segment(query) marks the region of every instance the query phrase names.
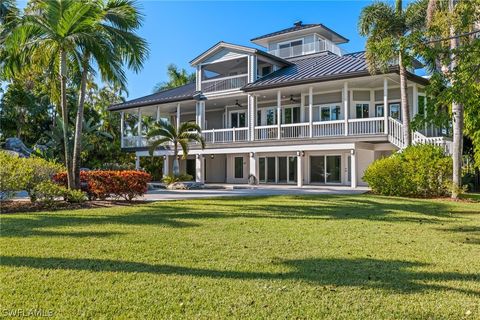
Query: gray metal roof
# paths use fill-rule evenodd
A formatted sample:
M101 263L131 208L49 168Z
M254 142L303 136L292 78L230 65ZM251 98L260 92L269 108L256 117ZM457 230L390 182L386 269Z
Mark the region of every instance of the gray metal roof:
M164 90L156 93L135 99L126 102L113 105L108 108L111 111L127 109L142 106L152 105L173 102L188 100L192 100L194 97L196 86L195 82L193 82L188 84L178 87L171 89Z
M278 31L267 34L251 39L252 42L258 40L272 37L284 34L298 31L302 30L316 27L320 27L330 32L340 38L344 40L342 41L348 42L348 39L342 36L336 32L327 27L322 24L306 24L298 23L300 24L296 24L292 27L288 28Z
M250 91L259 90L268 87L276 87L307 82L338 79L364 74L368 74L367 64L365 59L350 55L339 56L332 53L324 52L325 53L315 54L289 59L294 65L280 69L252 83L246 85L242 89L246 91Z

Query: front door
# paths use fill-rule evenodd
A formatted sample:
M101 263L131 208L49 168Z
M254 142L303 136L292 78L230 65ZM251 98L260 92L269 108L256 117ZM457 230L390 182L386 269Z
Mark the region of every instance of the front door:
M330 184L334 184L341 183L341 156L337 155L325 155L321 156L310 156L310 183Z
M186 173L194 178L195 178L196 174L196 160L194 159L187 159L186 162Z

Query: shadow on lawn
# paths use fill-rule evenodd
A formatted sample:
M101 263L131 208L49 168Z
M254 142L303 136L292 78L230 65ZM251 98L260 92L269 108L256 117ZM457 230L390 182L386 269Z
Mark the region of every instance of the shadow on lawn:
M480 244L480 226L470 226L466 225L468 226L460 226L449 228L443 229L438 229L449 233L455 233L458 237L462 243L469 244Z
M5 237L45 236L78 237L106 237L121 234L114 232L109 232L50 230L40 230L44 228L80 227L105 224L130 225L156 225L174 228L198 227L203 219L226 219L230 218L267 219L323 219L356 220L361 219L373 221L427 223L437 223L442 222L452 217L451 212L452 208L445 203L406 199L391 199L383 197L370 198L363 196L329 196L296 196L282 197L285 202L276 201L277 196L256 198L239 198L162 202L131 207L126 213L117 213L115 207L107 209L99 215L88 211L63 213L56 212L51 214L37 213L29 215L5 215L2 221L2 231L0 236Z
M289 260L272 263L290 267L292 271L280 273L252 272L206 269L195 268L170 265L158 265L136 262L94 259L44 258L16 256L0 256L0 265L12 267L24 267L42 269L65 270L83 270L97 272L128 272L201 277L246 280L293 280L304 281L316 285L326 286L331 290L335 290L335 287L358 287L364 289L371 288L389 290L401 293L412 293L427 290L450 290L468 294L480 295L480 289L476 290L457 288L440 283L450 281L475 282L480 282L480 275L454 272L437 272L415 271L415 268L428 266L427 264L415 262L392 260L358 259L321 259Z

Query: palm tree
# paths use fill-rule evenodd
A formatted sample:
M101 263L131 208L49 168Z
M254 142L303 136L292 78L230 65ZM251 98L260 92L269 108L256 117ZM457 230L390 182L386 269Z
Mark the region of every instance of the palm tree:
M411 5L404 11L402 5L402 0L396 0L395 7L385 2L377 2L364 8L361 13L358 26L360 34L368 37L366 45L366 55L368 66L370 73L374 74L380 71L385 73L392 69L392 61L398 60L398 65L400 77L401 102L402 110L402 120L404 129L403 134L404 145L408 146L411 142L410 120L407 87L407 67L411 65L413 61L412 51L408 49L406 44L409 33L423 23L418 14L417 5Z
M179 128L174 127L170 122L162 120L154 125L147 134L147 139L153 139L149 149L150 155L153 155L155 149L159 146L165 143L169 143L173 145L174 156L173 167L173 174L176 176L180 175L178 157L178 146L181 146L183 153L183 160L188 156L188 142L197 142L201 144L201 148L205 149L205 141L201 134L201 129L197 124L190 122L185 122L181 124Z
M69 145L69 135L68 130L69 112L67 102L67 86L69 71L67 67L74 59L76 51L79 47L94 46L99 42L92 26L96 20L98 12L95 6L88 5L84 2L72 0L37 0L32 5L34 10L29 10L20 20L17 25L5 41L7 49L17 62L17 68L22 69L29 67L46 69L60 79L60 102L63 125L63 136L65 163L67 170L68 187L72 188L74 181Z
M156 92L181 86L190 83L194 81L196 76L194 72L189 74L184 68L180 69L174 64L169 64L167 68L167 74L169 79L167 82L163 82L159 83L154 87L153 91Z
M73 151L74 186L78 188L80 180L80 168L82 145L82 129L87 80L89 75L93 72L91 64L95 63L98 67L103 80L117 85L124 89L126 88L126 78L123 67L125 61L127 66L137 72L141 69L148 54L146 41L133 32L140 27L142 18L134 1L126 0L109 0L89 3L97 9L97 16L93 24L94 35L98 40L94 46L90 43L80 46L78 57L81 73L80 90L77 110Z

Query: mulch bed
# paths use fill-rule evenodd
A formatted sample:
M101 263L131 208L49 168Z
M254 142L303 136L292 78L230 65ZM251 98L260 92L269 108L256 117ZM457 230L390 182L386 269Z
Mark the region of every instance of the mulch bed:
M15 201L4 201L0 202L0 214L33 212L48 211L76 210L81 209L106 208L117 206L128 206L137 204L144 203L143 201L134 201L130 202L122 200L104 200L88 201L81 203L70 203L63 201L56 201L53 205L48 205L39 202L33 203L27 200L19 200Z

